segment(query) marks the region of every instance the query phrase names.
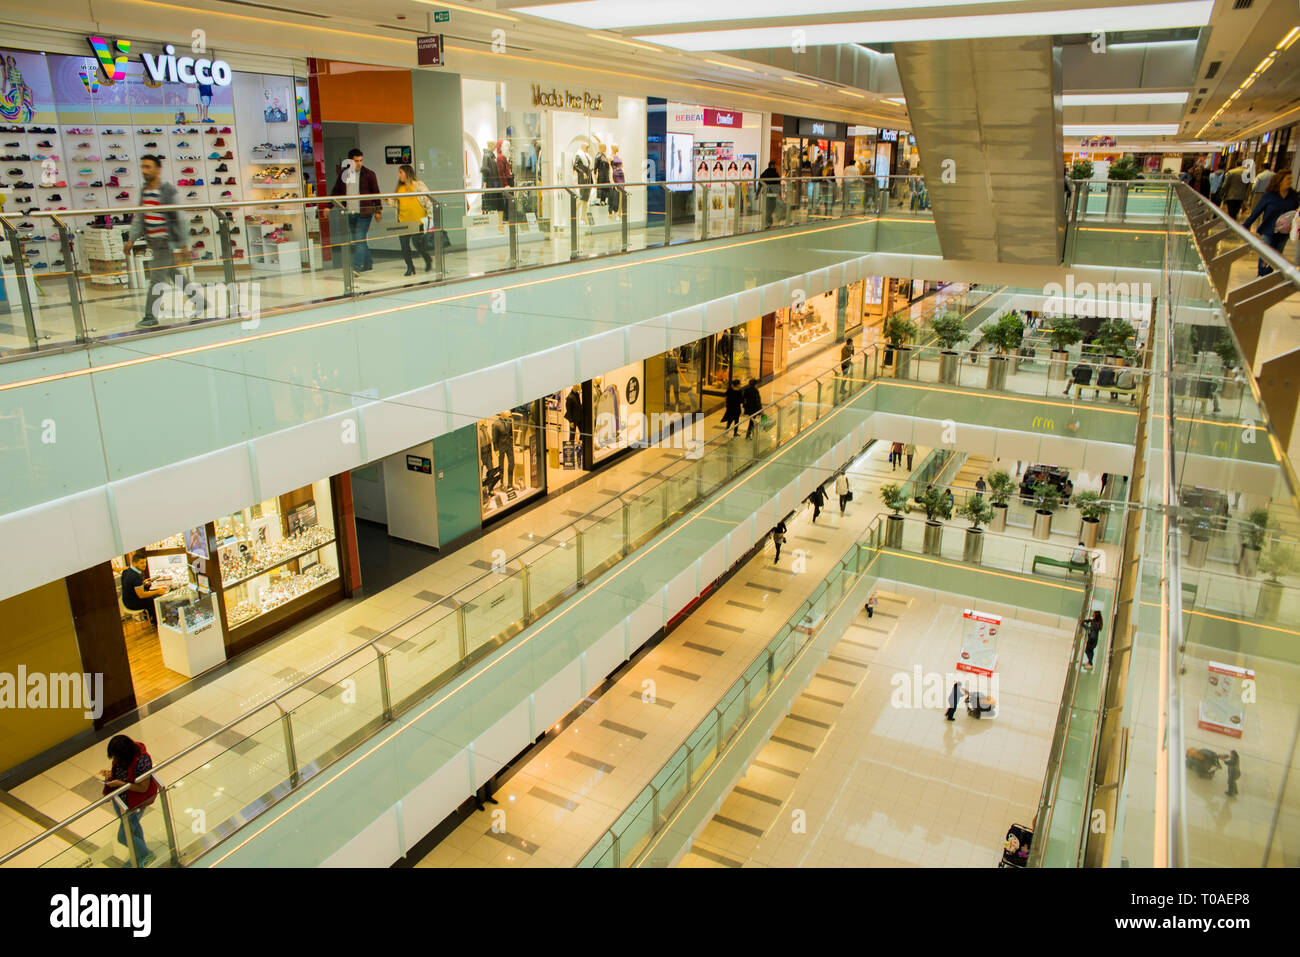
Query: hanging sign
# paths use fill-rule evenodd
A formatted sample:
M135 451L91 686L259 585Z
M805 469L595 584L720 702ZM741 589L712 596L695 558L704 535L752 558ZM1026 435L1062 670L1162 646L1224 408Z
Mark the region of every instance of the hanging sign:
M417 63L422 66L443 66L443 35L429 35L417 37Z
M1255 681L1255 674L1253 670L1211 661L1207 665L1207 683L1199 706L1198 727L1236 738L1241 738L1245 727L1245 701L1254 699L1247 696L1247 686Z

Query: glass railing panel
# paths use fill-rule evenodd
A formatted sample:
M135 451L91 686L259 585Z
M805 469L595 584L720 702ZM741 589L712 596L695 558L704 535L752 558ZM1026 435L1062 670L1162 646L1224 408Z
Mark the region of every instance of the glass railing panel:
M689 750L684 744L655 776L650 785L657 796L658 817L654 825L659 828L678 808L686 795L688 787L688 775L687 771Z
M717 753L717 714L714 710L691 734L685 743L689 754L690 780L689 786L694 787L711 765Z
M467 640L467 652L471 655L499 638L516 633L521 627L526 613L523 574L518 570L511 570L504 574L493 573L458 593L456 597L464 602L463 611Z
M519 559L526 566L529 592L529 615L536 616L553 606L565 595L576 589L579 578L577 533L571 526L525 552Z
M439 676L461 658L459 613L450 603L433 606L397 632L410 634L396 645L386 659L392 699L395 706L401 705L417 696Z
M720 732L724 741L729 740L744 718L746 713L745 686L743 679L737 681L718 702L716 709L719 716Z
M617 843L619 858L615 866L625 867L637 856L647 843L654 829L654 792L651 787L647 787L637 795L632 803L610 829L617 835Z
M624 506L616 501L603 506L592 514L593 521L587 524L580 533L583 553L583 576L590 576L594 570L604 568L621 559L624 545Z
M384 710L380 678L380 666L372 650L366 648L350 660L357 665L336 681L330 689L314 695L290 711L296 758L300 769L311 765L322 766L348 749L382 721ZM366 656L372 660L361 664Z

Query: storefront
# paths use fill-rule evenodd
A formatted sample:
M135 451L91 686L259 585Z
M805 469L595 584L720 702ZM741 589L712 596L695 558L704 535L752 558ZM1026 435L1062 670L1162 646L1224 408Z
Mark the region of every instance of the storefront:
M806 158L819 173L829 158L833 164L835 177L843 175L847 149L847 126L843 123L786 116L784 120L780 167L783 177L797 177L802 160Z
M543 401L539 399L478 422L476 429L479 463L481 518L485 521L498 519L503 514L545 493L547 488L545 461L543 455L544 428Z
M704 392L721 396L725 393L728 383L735 378L743 387L751 378L758 379L765 374L762 366L763 344L762 339L763 323L761 316L716 334L703 341L705 348Z
M689 415L703 411L703 379L708 347L708 340L699 340L669 350L645 361L645 411L652 421L655 415L676 414Z
M575 481L585 473L600 467L620 452L644 442L647 437L645 409L645 362L637 362L544 397L545 431L548 492L554 492Z
M574 191L579 221L595 231L620 229L625 215L630 225L644 225L647 205L643 189L626 192L627 209L621 208L625 196L612 187L615 182L643 182L646 145L646 104L644 98L621 96L614 91L539 79L534 81L461 78L463 129L462 153L465 189L486 190L469 200L466 222L470 247L503 244L511 208L506 195L491 187L556 186L583 187ZM569 194L551 189L520 192L514 205L520 242L536 242L553 232L567 233L572 213Z
M838 290L833 290L826 293L810 296L803 304L777 311L773 363L773 372L778 374L799 361L834 341L837 321Z
M667 141L665 180L687 192L698 186L694 196L697 227L702 219L698 214L707 206L709 213L709 234L714 235L734 227L737 215L744 213L752 201L758 175L765 166L760 160L763 144L764 114L757 112L670 102L665 106Z
M280 633L349 594L343 573L342 511L338 479L325 478L146 546L145 588L168 588L167 593L153 600L157 618L156 631L145 614L132 614L121 602L123 574L135 552L113 558L109 564L124 623L121 635L136 683L135 700L140 705Z
M161 157L163 179L177 186L181 203L210 204L269 200L310 194L311 108L307 82L291 60L283 74L241 71L237 58L226 54L192 54L187 35L180 55L168 56L161 45L89 36L82 54L0 50L11 108L6 114L5 180L13 184L8 206L24 211L110 209L137 206L140 195L139 161L144 154ZM235 263L259 271L297 270L320 234L309 235L301 216L287 220L271 206L246 208L231 236ZM143 281L131 275L118 244L105 244L96 257L77 264L95 286L113 287ZM221 268L215 215L195 212L186 222L195 266ZM58 270L64 265L57 231L25 243L29 263L35 271ZM92 243L80 243L79 255L85 256ZM73 217L74 229L90 225Z

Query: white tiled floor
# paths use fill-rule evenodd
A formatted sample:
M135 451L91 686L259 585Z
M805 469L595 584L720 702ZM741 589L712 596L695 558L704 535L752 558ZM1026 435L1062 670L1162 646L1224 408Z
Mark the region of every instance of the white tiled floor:
M799 867L996 866L1008 825L1031 824L1039 797L1073 634L1073 623L1033 613L1005 621L999 636L998 718L975 720L960 709L954 722L944 720L943 689L919 702L897 689L913 687L915 667L925 675L950 675L960 648L962 606L953 598L882 582L882 600L873 620L861 614L746 772L680 864L689 867ZM787 743L792 740L816 750L810 754Z

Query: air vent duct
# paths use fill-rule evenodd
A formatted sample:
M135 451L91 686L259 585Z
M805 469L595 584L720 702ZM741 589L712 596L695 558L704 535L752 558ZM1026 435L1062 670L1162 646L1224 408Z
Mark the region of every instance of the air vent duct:
M1222 64L1221 60L1211 61L1208 67L1205 75L1205 79L1212 79L1216 76L1220 69Z
M1253 4L1253 0L1234 0L1233 7L1234 10L1242 10L1251 8Z

